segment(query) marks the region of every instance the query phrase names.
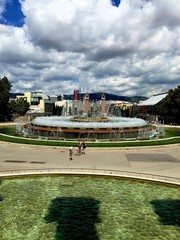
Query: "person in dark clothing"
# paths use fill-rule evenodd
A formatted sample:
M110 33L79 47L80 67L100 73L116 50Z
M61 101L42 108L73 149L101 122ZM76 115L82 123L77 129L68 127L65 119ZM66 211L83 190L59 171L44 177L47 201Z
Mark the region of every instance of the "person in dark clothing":
M82 147L82 141L79 140L78 144L78 148L77 153L79 155L81 155L82 151L81 153Z
M73 147L69 147L69 160L73 160L72 155L73 157L73 149L72 151Z
M84 155L85 153L86 145L84 141L82 143L82 148Z

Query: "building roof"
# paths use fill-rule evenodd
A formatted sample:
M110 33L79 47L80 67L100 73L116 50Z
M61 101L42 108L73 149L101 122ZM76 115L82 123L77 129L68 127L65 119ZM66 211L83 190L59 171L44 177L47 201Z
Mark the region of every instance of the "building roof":
M49 98L46 94L40 93L34 93L33 92L32 97L40 97L45 100L48 100Z
M138 106L151 106L156 104L162 100L162 99L166 97L168 93L163 93L161 94L155 95L146 100L141 102L141 103L138 104Z

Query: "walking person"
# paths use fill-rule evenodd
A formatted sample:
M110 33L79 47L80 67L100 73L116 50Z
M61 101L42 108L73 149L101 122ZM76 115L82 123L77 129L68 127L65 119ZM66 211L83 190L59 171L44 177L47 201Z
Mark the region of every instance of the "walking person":
M73 146L69 147L69 160L73 160L72 155L73 157L73 149L72 151L73 147L71 147Z
M78 146L78 150L77 151L78 155L81 155L82 151L81 153L82 143L79 139Z
M85 154L86 145L84 140L82 143L82 148L83 152L81 153Z

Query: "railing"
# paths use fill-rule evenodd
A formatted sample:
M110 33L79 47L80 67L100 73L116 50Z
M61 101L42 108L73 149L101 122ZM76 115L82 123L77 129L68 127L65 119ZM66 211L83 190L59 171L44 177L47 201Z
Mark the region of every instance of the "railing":
M6 170L0 171L0 178L16 176L33 175L38 175L45 174L43 175L50 174L66 174L93 175L110 176L126 178L137 179L147 180L151 181L167 183L179 185L180 187L180 178L158 175L144 173L136 172L122 171L114 170L100 169L80 168L48 168L44 169L31 169L11 170Z

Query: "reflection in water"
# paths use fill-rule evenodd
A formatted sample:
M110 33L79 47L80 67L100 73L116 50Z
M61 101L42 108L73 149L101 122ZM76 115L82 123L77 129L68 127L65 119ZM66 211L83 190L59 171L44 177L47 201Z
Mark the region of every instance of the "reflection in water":
M86 239L87 240L99 240L96 230L95 224L100 222L98 215L99 207L100 202L92 198L59 197L52 200L51 204L45 217L45 221L49 223L52 222L57 222L57 227L55 239L68 240L76 240L74 239L82 240Z
M170 199L164 200L166 199L161 199L159 200L155 200L151 201L152 206L153 205L155 212L159 217L160 222L165 225L172 225L180 227L180 200L174 200Z

